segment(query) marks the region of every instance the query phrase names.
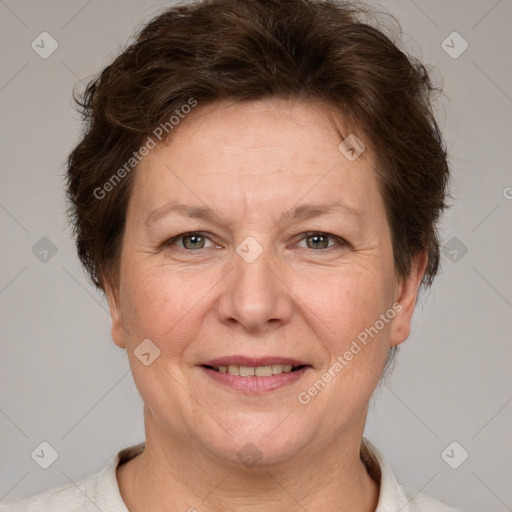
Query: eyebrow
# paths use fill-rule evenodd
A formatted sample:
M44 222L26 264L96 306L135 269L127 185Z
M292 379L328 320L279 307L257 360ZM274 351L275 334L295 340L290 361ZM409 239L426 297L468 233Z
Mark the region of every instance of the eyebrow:
M361 211L351 206L338 202L331 202L323 205L307 204L298 205L294 208L283 213L278 221L272 217L276 224L288 220L305 220L323 215L335 213L342 213L356 217L362 217ZM192 218L204 220L214 224L226 225L211 209L204 207L189 206L172 201L156 209L149 213L144 222L146 226L150 227L164 217L172 213L178 214L182 216Z

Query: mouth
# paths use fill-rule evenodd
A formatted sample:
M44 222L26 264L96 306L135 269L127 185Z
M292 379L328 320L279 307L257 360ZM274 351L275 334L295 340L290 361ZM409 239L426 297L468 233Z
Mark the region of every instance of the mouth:
M234 390L250 394L261 394L297 382L313 366L294 359L277 357L251 358L240 356L233 356L212 360L200 365L206 374L215 381Z
M279 375L283 373L295 372L309 365L300 365L296 366L290 365L274 364L272 365L253 366L235 365L217 365L219 366L201 365L205 368L221 373L238 376L247 377L270 377L274 375Z

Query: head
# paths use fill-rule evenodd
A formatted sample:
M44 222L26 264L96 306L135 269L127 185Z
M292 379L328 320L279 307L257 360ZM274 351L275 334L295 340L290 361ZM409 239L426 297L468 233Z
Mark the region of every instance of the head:
M284 1L211 0L170 8L142 29L133 43L90 84L80 101L87 121L83 138L69 157L68 194L78 253L94 284L107 294L112 317L112 335L116 344L127 349L134 378L146 406L146 419L153 428L196 441L215 454L236 460L236 451L249 441L278 461L314 449L362 427L369 398L398 346L407 338L419 288L431 284L440 263L436 223L445 205L448 168L445 149L431 107L432 85L425 67L401 51L384 32L364 22L366 10L346 2L292 0ZM202 365L214 359L236 354L293 358L309 367L297 382L257 397L236 393L212 381ZM137 357L137 347L147 338L160 355L146 367Z

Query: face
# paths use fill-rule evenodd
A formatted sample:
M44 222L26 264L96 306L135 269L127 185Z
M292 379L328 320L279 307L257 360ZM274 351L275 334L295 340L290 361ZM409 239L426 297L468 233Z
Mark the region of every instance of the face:
M300 454L317 453L342 439L360 439L369 400L381 374L389 348L406 339L424 264L415 261L410 279L398 279L394 269L391 236L377 182L371 147L359 133L367 149L352 162L338 148L341 140L327 108L319 104L293 103L275 99L240 104L226 103L198 107L176 126L169 144L153 148L137 168L128 209L121 258L119 288L107 292L113 320L113 341L127 349L134 379L145 405L146 427L162 442L177 439L221 460L236 462L252 442L265 463L280 463ZM253 376L236 376L237 366L260 367L240 370Z

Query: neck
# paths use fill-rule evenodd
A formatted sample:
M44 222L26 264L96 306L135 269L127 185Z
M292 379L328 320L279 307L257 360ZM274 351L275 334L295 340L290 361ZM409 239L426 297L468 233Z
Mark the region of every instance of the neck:
M269 508L277 512L289 512L301 509L310 511L325 510L335 510L339 512L374 512L378 502L379 485L370 477L360 457L360 446L363 426L353 432L342 433L333 443L327 444L323 441L302 451L292 459L267 465L256 464L251 467L237 466L218 459L189 437L181 438L175 433L165 434L146 420L146 446L142 454L119 467L117 473L121 494L130 512L149 512L168 509L170 504L177 510L187 510L191 512L222 512L226 510L249 512L267 512Z

